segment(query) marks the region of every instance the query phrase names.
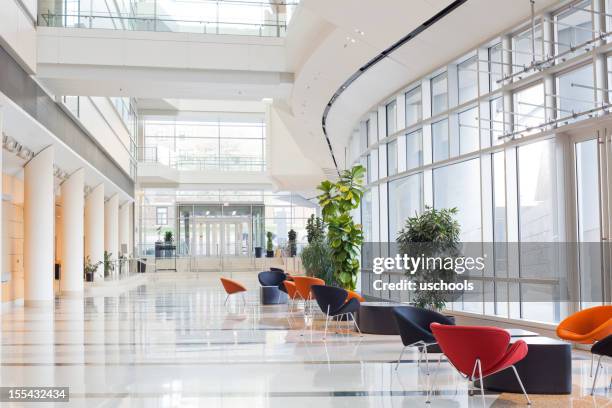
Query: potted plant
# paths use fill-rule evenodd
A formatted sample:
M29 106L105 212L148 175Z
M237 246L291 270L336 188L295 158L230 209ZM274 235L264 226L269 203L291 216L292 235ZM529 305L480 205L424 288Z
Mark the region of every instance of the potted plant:
M459 245L460 225L455 217L458 212L457 208L437 209L426 207L424 213L407 218L404 228L400 231L396 240L398 244L398 250L401 255L429 257L457 257L461 256ZM443 309L452 294L443 291L425 290L415 290L413 302L418 307L439 311ZM413 281L420 283L445 281L450 283L457 278L454 271L436 267L429 268L421 267L415 271L409 271Z
M274 249L273 242L272 240L273 236L272 232L268 231L266 234L267 241L266 244L266 257L270 258L274 257Z
M307 242L310 243L322 238L325 236L325 226L323 220L319 217L312 214L307 221L306 227L307 235Z
M110 275L114 270L114 264L111 258L112 255L113 254L107 251L104 251L104 275L105 277Z
M323 279L328 286L338 286L338 284L334 278L334 268L331 249L324 237L322 237L309 243L302 251L300 255L307 276Z
M297 254L297 244L296 242L297 238L297 234L292 228L288 233L288 243L290 255L291 257L295 257Z
M94 264L91 261L90 257L88 255L85 260L84 270L85 274L85 280L88 282L93 282L95 274L99 266L102 262L100 261Z
M173 234L171 230L166 230L164 234L164 242L167 244L171 244L173 241Z
M351 216L351 212L359 207L360 201L363 195L363 178L365 174L365 168L359 164L350 169L342 171L337 182L333 182L329 180L323 181L317 188L323 192L317 197L322 210L323 220L327 227L327 240L331 250L334 269L334 278L343 288L351 290L355 289L358 274L360 270L360 249L363 239L362 224L356 224Z

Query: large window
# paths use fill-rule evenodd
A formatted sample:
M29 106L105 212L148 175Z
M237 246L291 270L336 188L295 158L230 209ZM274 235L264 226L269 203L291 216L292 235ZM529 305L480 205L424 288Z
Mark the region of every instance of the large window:
M519 233L519 239L521 243L519 256L520 277L524 279L550 280L550 283L526 282L520 284L520 294L523 305L521 317L528 320L556 322L565 314L558 299L562 296L565 275L561 260L565 253L556 243L564 241L563 226L563 193L558 174L562 174L561 164L557 160L554 140L545 140L518 147Z
M503 67L504 67L502 59L503 54L502 51L502 47L501 43L497 43L489 48L488 52L489 60L489 88L491 92L499 88L501 85L498 81L502 79L504 70Z
M157 207L156 210L156 224L159 225L167 225L168 223L168 208L166 207Z
M556 80L557 91L558 95L557 100L557 118L567 118L567 122L578 120L580 118L571 118L572 115L592 109L594 106L594 79L593 66L589 64L580 68L558 76Z
M421 87L420 85L408 91L405 95L405 101L406 127L413 125L418 122L422 119L422 104Z
M448 109L448 88L447 73L445 72L431 79L431 89L432 115L436 115L445 111Z
M460 224L461 230L460 239L464 242L478 242L482 241L481 230L481 206L480 183L480 167L479 160L477 158L438 168L433 170L434 192L434 206L436 209L457 207L458 211L457 218Z
M397 110L396 101L394 100L386 105L386 132L387 136L392 134L396 132L397 128Z
M459 124L459 148L460 154L464 154L478 150L480 145L479 140L478 113L478 108L476 107L458 114Z
M389 183L388 198L389 196L389 242L395 242L399 231L403 228L405 222L408 217L413 217L422 211L422 206L423 196L422 192L423 176L421 172L410 176L395 180Z
M387 175L390 176L397 174L398 170L398 157L397 144L397 140L393 140L387 144Z
M155 157L156 161L180 170L241 171L265 171L265 125L263 121L241 122L179 121L151 118L147 118L145 122L145 152L147 157Z
M573 48L592 39L592 21L591 4L591 0L586 0L574 4L569 8L557 14L554 19L556 38L556 50L557 54L569 51ZM576 50L565 54L566 59L584 51L581 47Z
M457 65L458 85L458 89L459 103L461 103L474 99L478 96L478 66L477 57L474 56Z
M512 61L513 65L513 72L523 71L525 67L529 67L534 60L539 61L543 59L544 54L543 50L542 31L542 27L540 23L538 23L535 28L535 41L531 42L533 37L531 27L519 33L513 37ZM532 48L535 44L535 50Z
M433 158L434 162L449 159L449 141L448 124L448 120L446 119L435 123L431 124L432 136Z
M497 97L489 102L489 109L490 119L488 120L481 119L479 122L481 127L485 129L488 127L491 135L491 144L494 145L504 142L500 138L504 133L504 122L503 99L502 97Z
M419 130L413 132L406 135L406 151L407 155L406 164L406 168L410 169L422 166L423 164L423 139L422 132L419 128Z
M518 91L514 95L514 131L525 135L533 133L537 131L537 127L545 122L545 107L544 86L540 83Z

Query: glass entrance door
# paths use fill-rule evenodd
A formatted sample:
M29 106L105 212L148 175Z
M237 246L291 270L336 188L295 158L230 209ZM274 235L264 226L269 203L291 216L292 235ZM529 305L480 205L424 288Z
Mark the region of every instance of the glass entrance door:
M250 217L200 217L196 216L191 219L192 230L190 248L191 266L192 270L223 270L231 268L240 268L244 265L248 265L251 257L251 240L252 234Z

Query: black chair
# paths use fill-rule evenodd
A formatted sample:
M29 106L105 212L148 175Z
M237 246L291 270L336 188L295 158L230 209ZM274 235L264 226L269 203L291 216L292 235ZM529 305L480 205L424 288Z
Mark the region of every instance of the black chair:
M324 338L326 337L328 322L335 317L340 319L344 316L350 316L353 323L360 335L362 335L355 318L354 313L358 311L360 304L359 300L355 298L350 299L347 303L348 292L341 288L323 285L312 285L311 290L322 312L326 314Z
M283 269L274 267L270 267L270 271L275 272L282 272L283 274L285 273Z
M410 306L402 306L393 308L393 313L402 342L404 346L402 349L395 368L397 370L404 352L407 347L417 347L419 351L419 356L418 361L421 362L421 353L423 353L427 367L427 374L429 374L427 347L438 343L430 330L430 325L434 322L446 325L454 325L453 321L447 317L436 312L427 309Z
M601 361L603 357L612 357L612 335L608 335L608 336L594 344L591 349L591 353L594 355L598 355L597 366L592 386L591 395L595 394L594 393L596 383L600 368L602 367ZM612 387L612 377L610 383L607 387Z
M287 295L283 283L286 278L285 272L271 271L263 271L258 274L258 279L261 286L260 292L261 294L261 301L263 305L274 304L282 304L287 303Z

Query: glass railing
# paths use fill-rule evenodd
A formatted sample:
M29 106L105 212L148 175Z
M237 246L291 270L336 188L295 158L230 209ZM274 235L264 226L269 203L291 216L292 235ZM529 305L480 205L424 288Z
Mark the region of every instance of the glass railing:
M218 171L255 172L264 172L266 164L265 161L257 158L245 156L205 157L183 157L175 155L167 149L159 149L156 147L139 147L138 161L146 163L155 163L167 166L182 171Z
M89 2L77 1L78 7L71 3L63 3L64 7L48 9L48 5L39 8L40 11L38 25L52 27L82 28L166 32L239 35L270 37L282 37L286 35L287 26L298 2L264 2L227 0L192 2L169 2L165 0L154 0L135 2L131 11L107 10L92 10Z

